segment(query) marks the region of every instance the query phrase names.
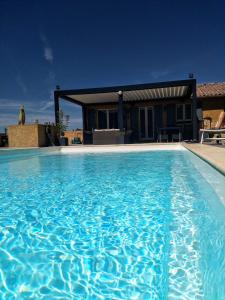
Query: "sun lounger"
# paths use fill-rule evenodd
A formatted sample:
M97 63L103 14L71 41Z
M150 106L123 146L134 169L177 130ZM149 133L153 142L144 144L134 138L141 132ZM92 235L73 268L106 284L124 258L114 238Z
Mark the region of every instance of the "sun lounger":
M211 129L200 129L200 140L201 144L205 141L217 141L217 142L225 140L225 137L222 137L221 134L225 134L225 112L223 111L222 111L219 116L218 120L215 126L215 128ZM217 136L215 137L209 137L211 133L211 135L213 135L217 134Z
M200 136L201 136L200 141L201 145L204 141L221 141L225 140L225 137L221 137L221 134L225 133L225 128L223 129L200 129ZM218 134L218 136L216 137L211 137L210 139L209 135L210 133L213 134Z

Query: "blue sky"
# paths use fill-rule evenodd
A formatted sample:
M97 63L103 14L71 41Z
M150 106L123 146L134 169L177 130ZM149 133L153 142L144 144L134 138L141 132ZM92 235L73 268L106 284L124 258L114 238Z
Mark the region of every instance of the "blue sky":
M63 89L95 87L125 84L143 83L168 80L185 79L188 73L193 72L198 82L208 82L225 81L225 1L219 0L210 1L194 0L140 0L136 1L118 0L91 1L79 0L26 0L0 0L0 132L6 126L17 122L18 109L20 105L24 103L28 122L32 122L37 119L41 122L54 121L53 92L57 83ZM66 114L70 114L70 128L81 127L81 112L79 107L61 101L61 106Z

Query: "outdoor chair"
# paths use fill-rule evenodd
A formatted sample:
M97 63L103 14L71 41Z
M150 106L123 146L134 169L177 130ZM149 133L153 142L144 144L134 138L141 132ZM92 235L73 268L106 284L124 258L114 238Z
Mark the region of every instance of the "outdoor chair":
M158 137L159 142L164 142L162 141L168 142L168 134L159 134L159 139Z
M75 137L72 141L72 144L81 144L81 141L79 137Z
M181 141L181 137L180 133L176 134L172 134L172 142L178 141L179 143Z

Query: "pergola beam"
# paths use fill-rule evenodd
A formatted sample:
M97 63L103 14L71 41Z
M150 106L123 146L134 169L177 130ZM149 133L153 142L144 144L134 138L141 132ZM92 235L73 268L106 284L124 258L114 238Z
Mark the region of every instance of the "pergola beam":
M117 86L109 87L95 88L81 89L63 90L59 90L60 97L74 95L93 94L104 93L117 92L121 90L122 91L142 90L145 89L164 88L168 87L187 86L191 86L195 80L193 79L189 79L187 80L172 81L141 84L131 85Z
M61 95L60 93L60 98L64 99L65 100L74 104L76 104L81 106L85 105L83 103L77 100L64 95Z

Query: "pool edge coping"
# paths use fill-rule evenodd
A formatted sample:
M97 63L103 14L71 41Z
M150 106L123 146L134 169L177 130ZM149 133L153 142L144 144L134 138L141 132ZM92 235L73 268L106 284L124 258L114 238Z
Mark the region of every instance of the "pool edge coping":
M59 150L62 154L71 153L69 154L92 153L120 153L137 152L141 152L167 150L167 151L172 150L170 151L178 150L182 151L186 150L181 143L170 143L172 144L164 143L147 143L145 144L134 144L106 145L92 145L70 146L61 146Z
M187 145L186 143L182 143L182 146L189 151L207 163L212 167L218 171L218 172L224 176L225 176L225 170L222 168L221 168L216 164L209 159L205 157L197 151L193 149L190 149Z

